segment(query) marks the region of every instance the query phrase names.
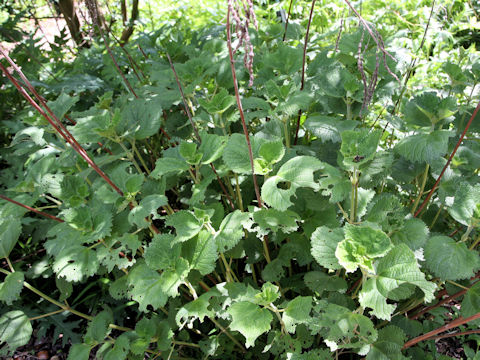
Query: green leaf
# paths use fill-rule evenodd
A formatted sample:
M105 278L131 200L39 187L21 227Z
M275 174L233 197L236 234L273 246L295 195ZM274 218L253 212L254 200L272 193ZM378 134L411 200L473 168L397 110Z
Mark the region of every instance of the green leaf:
M214 236L214 240L217 245L218 251L222 253L227 251L231 249L239 242L241 238L245 235L243 229L244 225L250 220L250 214L242 212L240 210L236 210L229 214L223 219L218 231Z
M63 177L61 184L61 198L67 202L70 206L75 207L80 205L85 202L85 198L89 195L89 189L87 183L79 176L68 175Z
M149 245L145 250L144 254L144 258L147 265L153 270L164 270L174 265L176 258L180 257L181 249L181 244L173 244L174 236L170 234L156 234L152 240Z
M109 324L113 323L113 314L111 310L103 310L98 314L89 322L86 334L85 333L84 339L86 343L93 346L97 344L102 343L111 330L109 327Z
M157 133L161 124L161 119L162 109L158 101L142 99L135 99L130 102L122 112L122 120L118 126L117 124L117 131L124 136L133 136L139 140L149 137Z
M365 223L359 226L348 224L345 225L345 239L338 244L335 254L338 260L339 264L343 266L347 272L354 272L359 266L373 273L374 272L373 263L373 259L384 256L392 249L392 244L389 237L381 230L373 228L369 224Z
M285 149L281 140L275 141L270 141L262 143L259 149L259 155L269 164L274 164L280 161L283 157L285 153Z
M67 112L79 101L80 97L78 96L70 96L63 91L57 98L57 99L53 101L49 101L46 103L60 121L61 121Z
M160 179L162 176L174 173L180 173L189 169L188 163L184 160L179 158L169 157L163 157L165 158L160 158L156 160L155 169L151 172L150 176L155 179Z
M461 315L464 317L469 317L474 315L480 312L480 282L477 282L468 289L464 296L463 300L461 304Z
M10 218L4 218L0 225L0 258L8 257L10 253L13 249L17 242L22 230L21 220L17 218L8 217Z
M466 182L461 182L457 187L455 193L453 205L447 208L449 213L454 219L462 224L467 226L471 225L473 217L480 218L480 183L473 186Z
M92 347L87 344L73 344L70 349L69 352L67 360L88 360L90 354L91 348Z
M272 303L278 299L280 295L281 295L279 291L279 287L269 282L267 282L262 285L262 292L255 295L255 303L262 306L266 306Z
M371 314L381 319L390 320L391 315L395 309L396 305L387 304L387 300L389 293L405 283L411 284L417 286L424 292L425 302L429 302L434 299L435 284L425 280L425 275L421 272L413 252L404 243L396 246L384 257L379 260L376 265L376 275L365 282L359 294L359 301L363 308L372 308Z
M344 232L342 228L333 229L323 226L315 230L311 237L312 249L311 254L317 262L324 267L331 270L337 270L342 268L335 254L338 245L344 238Z
M166 226L173 226L176 230L177 235L173 243L188 241L187 240L195 236L201 229L203 225L195 216L193 213L185 210L181 210L168 216L165 222Z
M215 288L211 288L208 292L203 294L196 299L184 305L177 313L175 318L178 325L182 328L189 320L191 324L194 320L199 319L202 323L205 317L215 317L215 312L211 308L210 299L213 297L220 296L220 292Z
M244 134L234 133L228 139L227 145L224 149L222 157L225 164L226 164L227 168L239 174L246 174L251 173L251 165L249 156L249 152L246 140ZM258 156L258 151L255 151L256 147L256 142L254 137L250 137L254 159Z
M187 259L189 260L191 269L198 270L203 275L209 274L215 270L216 262L218 258L217 250L217 246L211 233L203 229L195 238L190 240L184 244L184 249L192 255Z
M290 200L291 196L295 194L296 190L300 187L308 187L318 191L320 186L314 180L313 173L318 170L323 168L323 163L314 157L308 156L298 156L291 159L281 166L277 174L269 178L262 186L261 193L263 200L268 204L280 211L284 211L293 204ZM279 185L285 187L280 189Z
M255 304L246 301L242 301L233 304L226 312L231 315L232 321L229 328L234 331L239 331L246 338L246 342L245 346L248 348L254 345L256 339L262 334L269 331L271 327L271 322L273 319L272 315L269 310L262 308Z
M429 234L429 230L426 224L421 220L417 218L411 218L406 220L402 228L393 234L391 238L394 244L398 244L403 243L408 245L412 250L416 250L422 247L425 243L427 239Z
M53 265L53 269L58 277L63 277L70 282L77 282L82 281L85 277L89 277L95 275L99 266L99 262L95 251L86 247L78 245L73 245L73 246L63 249L55 258Z
M298 296L290 301L283 312L282 319L285 325L286 330L290 333L295 333L296 325L301 324L308 323L311 319L310 312L312 308L312 296Z
M24 276L23 272L14 272L9 274L5 277L4 282L0 284L0 301L4 301L7 305L11 305L13 301L17 300L23 288Z
M344 158L343 163L345 166L358 168L360 166L373 159L377 151L377 149L381 135L381 131L371 131L368 129L361 129L359 130L346 130L341 133L342 142L340 151Z
M133 208L130 212L128 216L128 220L131 224L135 224L140 228L144 228L148 226L149 222L145 219L152 214L154 219L158 217L157 209L161 207L167 205L168 203L166 196L162 195L149 195L140 201L139 205Z
M324 291L333 291L341 293L345 293L347 289L347 282L341 277L330 275L320 271L312 271L305 274L304 281L308 288L313 291L321 294Z
M319 183L322 195L329 197L329 203L335 203L340 202L344 200L348 197L351 192L352 185L350 180L346 176L345 172L329 164L325 163L323 170L322 178L320 178Z
M403 331L398 326L390 325L383 328L378 331L378 338L376 342L372 344L369 352L367 355L366 360L405 360L409 358L403 356L402 351L402 347L405 342L406 337Z
M434 92L426 92L415 97L406 104L403 110L405 117L405 121L410 124L425 127L429 127L445 120L449 120L451 116L455 113L457 106L454 98L447 97L449 98L442 99Z
M304 124L305 128L310 131L313 135L317 137L324 143L328 141L335 143L341 142L341 133L348 130L352 130L358 125L358 121L348 120L343 120L340 118L335 118L327 116L321 115L314 115L308 117Z
M130 348L130 342L128 333L125 333L116 338L115 341L113 348L107 352L103 358L105 360L122 360L126 359Z
M198 151L203 155L201 162L203 164L209 164L215 161L221 157L223 153L223 151L227 144L228 137L211 134L204 132L200 133L201 140L201 144Z
M201 160L203 155L202 153L197 151L197 144L190 142L183 141L180 145L179 147L179 151L180 155L184 158L187 163L191 165L195 165L199 164Z
M440 157L442 157L448 152L448 139L454 135L454 133L448 130L437 130L427 134L417 134L406 137L399 141L395 147L395 151L409 161L423 163L432 163Z
M233 105L235 104L235 97L230 95L226 89L222 88L221 87L220 91L211 98L209 102L201 98L198 99L198 101L202 107L203 107L211 114L221 114L227 110Z
M292 211L287 210L283 211L279 211L275 209L268 208L263 208L253 213L253 220L259 225L260 229L259 234L268 234L271 230L274 234L281 229L284 233L292 233L298 229L297 221L300 220L299 215Z
M61 293L59 299L61 301L63 301L69 298L73 291L73 287L71 283L60 277L55 277L55 281L56 285L60 292Z
M465 279L473 276L480 265L480 261L477 251L469 250L464 242L457 242L453 239L447 236L440 235L431 237L427 242L424 248L425 265L434 275L444 280L456 280Z
M18 348L28 343L33 331L29 318L23 311L15 310L3 314L0 318L0 341L5 343L0 350L0 354L6 355L10 354Z
M188 273L189 266L187 261L179 257L175 262L175 266L164 272L160 275L157 271L150 269L146 264L140 263L129 272L127 282L129 288L128 292L133 300L138 301L140 311L146 312L149 304L155 309L165 305L169 296L174 297L178 295L178 286L181 284Z

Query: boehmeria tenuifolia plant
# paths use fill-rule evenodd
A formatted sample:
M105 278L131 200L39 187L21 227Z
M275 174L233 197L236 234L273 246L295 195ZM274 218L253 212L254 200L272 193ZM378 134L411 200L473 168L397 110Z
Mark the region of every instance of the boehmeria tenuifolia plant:
M225 40L219 40L215 29L203 29L201 35L170 27L133 46L141 50L129 60L106 49L109 59L123 65L108 73L120 77L109 94L110 82L97 87L98 94L73 90L59 94L51 88L42 95L6 52L0 69L26 100L18 106L32 106L48 122L27 118L21 132L15 127L2 189L0 254L6 260L0 298L7 306L0 319L0 339L5 342L4 353L25 344L34 326L69 324L84 331L65 333L71 359L101 358L114 359L154 357L319 359L348 358L353 352L368 359L414 357L419 353L435 353L433 341L448 336L468 336L479 331L472 325L480 310L475 308L479 262L477 253L480 188L469 153L477 149L471 139L478 131L475 121L480 105L470 106L478 79L475 64L463 63L464 78L456 78L449 64L451 95L430 89L421 93L409 91L409 81L415 81L408 63L398 61L390 70L379 66L380 57L395 56L395 48L355 12L360 24L356 32L348 23L339 37L332 33L329 51L312 50L319 40L307 35L314 25L315 2L309 3L304 34L282 40L283 30L273 37L254 21L253 2L228 1ZM246 75L237 75L238 44L256 56L245 61ZM75 58L76 68L94 68L96 52L91 50L88 57ZM439 315L438 309L458 300L461 314ZM261 48L254 49L245 31L254 24ZM381 100L393 107L385 117L373 111ZM22 247L30 236L37 252L28 258ZM188 46L171 45L180 30ZM40 279L26 269L31 265L35 269L47 268ZM33 304L22 291L33 291L41 300ZM140 78L129 66L140 67L146 78ZM383 132L390 120L396 134ZM410 332L419 325L432 331ZM102 76L105 67L88 75ZM71 127L61 123L68 116ZM255 88L247 85L254 76Z

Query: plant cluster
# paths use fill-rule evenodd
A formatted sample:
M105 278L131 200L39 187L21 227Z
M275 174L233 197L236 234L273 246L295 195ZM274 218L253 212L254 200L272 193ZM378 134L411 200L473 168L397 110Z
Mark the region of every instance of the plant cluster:
M190 29L182 22L165 21L156 31L139 33L120 49L104 35L72 57L59 46L47 50L17 35L17 46L9 53L0 47L2 105L0 135L6 146L0 149L0 257L5 259L0 287L0 352L8 355L28 342L34 330L37 337L53 331L69 349L69 359L162 359L343 359L364 357L368 360L449 358L438 353L434 340L448 336L463 337L465 357L478 360L480 304L479 258L480 186L480 131L476 88L480 80L480 61L473 44L464 49L452 35L464 15L475 17L479 9L457 1L440 8L434 2L423 8L425 24L418 25L414 5L408 11L393 3L389 14L374 12L369 22L348 0L342 8L299 1L287 12L288 24L278 22L274 11L279 6L234 0L225 2L226 24ZM0 35L19 32L10 16Z

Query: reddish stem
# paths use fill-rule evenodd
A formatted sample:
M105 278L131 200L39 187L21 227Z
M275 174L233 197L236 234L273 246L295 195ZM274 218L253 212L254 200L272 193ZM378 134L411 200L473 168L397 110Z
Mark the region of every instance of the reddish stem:
M479 102L468 122L457 143L455 147L437 179L434 185L427 196L422 203L414 215L416 218L427 204L438 186L440 181L451 162L458 149L464 138L470 126L477 114L480 109L480 102Z
M462 325L480 318L480 313L476 314L466 318L460 317L454 320L449 323L431 331L427 333L414 338L410 340L403 345L402 349L406 349L420 342L425 340L429 340L436 335L440 333L444 332L448 330Z
M22 207L30 211L32 211L38 214L56 221L62 223L65 221L57 217L44 212L33 208L29 206L16 201L5 196L0 194L0 198Z
M304 42L303 55L302 71L301 86L300 91L303 91L305 82L305 74L306 52L309 38L309 34L313 12L316 0L313 0L312 2L306 33ZM298 113L296 129L294 143L294 145L296 145L298 140L298 136L300 125L300 121L302 113L302 112L301 108Z
M242 104L239 93L238 87L235 67L232 47L231 43L231 39L230 18L231 8L229 4L227 12L227 22L226 26L227 30L227 44L229 53L231 69L235 94L236 99L239 110L241 121L247 144L249 155L252 172L254 187L258 205L261 209L263 207L263 203L260 194L260 192L255 173L252 148L246 123Z
M194 132L198 142L201 143L201 138L199 134L198 130L194 122L187 103L186 100L181 83L178 76L171 58L167 52L166 54L171 68L174 74L178 88L179 88L184 106L186 112ZM233 202L226 189L213 164L210 163L212 170L216 176L218 182L222 190L227 198L233 211L235 208Z
M471 330L458 332L447 334L436 336L430 338L427 340L435 340L444 338L448 338L453 337L467 335L472 334L476 334L480 333L480 329L475 329L477 330Z
M290 3L287 16L286 19L285 28L283 37L282 41L284 42L286 38L287 30L289 22L289 20L293 3L293 0L291 0Z

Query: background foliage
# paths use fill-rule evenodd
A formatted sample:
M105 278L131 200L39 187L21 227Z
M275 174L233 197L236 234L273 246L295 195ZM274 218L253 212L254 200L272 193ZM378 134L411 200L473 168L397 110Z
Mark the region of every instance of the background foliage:
M236 20L225 1L90 2L74 5L77 20L62 9L69 1L19 3L5 0L0 4L1 76L0 133L0 256L4 259L0 289L0 352L10 355L36 337L47 335L61 343L69 359L213 358L270 359L440 359L456 356L477 360L480 310L478 228L480 217L478 90L480 63L478 53L480 6L477 1L276 1L254 1L258 28L253 20L243 44L239 44ZM453 335L463 343L461 351L452 354L437 345ZM253 56L252 75L244 64L244 55ZM49 34L47 20L59 29L53 39ZM232 41L227 37L226 24L232 24ZM98 5L98 18L89 11ZM27 100L18 88L34 97Z

